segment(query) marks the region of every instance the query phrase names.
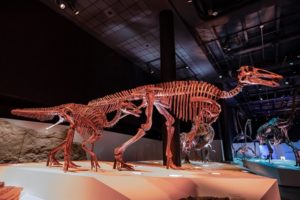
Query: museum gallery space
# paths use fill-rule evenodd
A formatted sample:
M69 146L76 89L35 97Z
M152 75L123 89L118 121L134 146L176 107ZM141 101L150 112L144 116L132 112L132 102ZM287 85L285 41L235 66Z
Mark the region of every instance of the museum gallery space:
M0 33L0 200L42 200L157 199L184 200L233 199L296 200L300 198L300 3L296 0L67 0L12 0L1 2Z

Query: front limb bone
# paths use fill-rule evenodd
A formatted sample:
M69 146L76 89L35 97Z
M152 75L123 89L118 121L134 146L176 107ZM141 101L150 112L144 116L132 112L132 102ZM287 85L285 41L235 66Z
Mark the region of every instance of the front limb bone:
M166 152L167 162L166 166L168 170L170 168L174 169L178 169L179 167L174 164L172 159L173 155L171 151L171 141L172 141L175 129L173 126L173 125L175 121L174 117L160 104L155 104L156 107L159 113L163 115L165 117L166 121L165 126L166 124L167 134L167 139Z
M119 147L117 147L114 151L115 156L115 160L113 168L115 169L116 167L119 171L120 170L123 168L129 170L133 170L133 167L130 165L126 164L123 160L123 154L125 151L129 146L137 141L145 135L146 131L150 130L150 129L152 125L152 116L153 112L154 96L153 92L150 92L146 94L145 102L147 102L145 105L147 106L145 111L146 117L147 118L145 123L140 126L142 127L138 130L137 134L130 139L124 143ZM120 164L119 166L117 165Z

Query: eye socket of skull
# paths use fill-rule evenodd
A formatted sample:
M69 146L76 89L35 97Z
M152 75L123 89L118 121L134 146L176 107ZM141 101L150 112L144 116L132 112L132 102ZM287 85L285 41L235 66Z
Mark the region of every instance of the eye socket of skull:
M241 79L241 81L245 81L246 80L246 76L242 76Z

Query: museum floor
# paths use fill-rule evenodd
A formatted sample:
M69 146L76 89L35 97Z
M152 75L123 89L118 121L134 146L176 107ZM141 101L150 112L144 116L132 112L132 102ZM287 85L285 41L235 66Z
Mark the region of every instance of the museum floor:
M18 186L23 188L22 196L24 200L26 196L31 198L38 197L37 199L71 199L75 200L83 199L92 200L101 198L102 199L182 199L190 197L213 197L222 198L227 197L231 199L280 199L277 181L274 179L267 178L249 173L237 166L221 163L209 163L193 162L193 165L187 164L183 165L183 170L167 170L157 161L153 161L134 163L136 171L122 171L112 170L112 162L101 162L101 170L97 172L93 172L89 170L90 163L82 161L77 163L82 166L79 170L71 170L70 172L64 173L60 167L46 167L44 163L33 163L6 165L0 166L0 179L5 181L6 185Z

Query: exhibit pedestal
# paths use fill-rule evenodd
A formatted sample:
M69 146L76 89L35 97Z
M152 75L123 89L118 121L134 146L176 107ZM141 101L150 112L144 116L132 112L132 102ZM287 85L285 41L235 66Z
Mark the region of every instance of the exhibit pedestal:
M277 179L278 180L278 184L283 186L300 187L300 167L295 167L295 161L293 160L271 160L271 163L268 162L268 160L257 159L254 159L250 160L243 160L243 166L249 169L253 173L268 177Z
M74 200L125 199L178 199L190 197L228 197L231 199L280 199L277 180L263 177L251 174L235 166L221 163L209 163L193 162L193 165L183 165L183 170L178 170L166 169L162 166L160 161L142 162L134 163L136 171L118 171L112 169L113 162L100 162L101 170L94 172L89 170L90 162L83 162L76 162L83 167L64 173L61 167L46 167L44 163L34 163L7 165L0 166L0 179L4 181L6 185L18 186L23 188L23 195L32 195L41 199L48 200L61 200L70 199Z

